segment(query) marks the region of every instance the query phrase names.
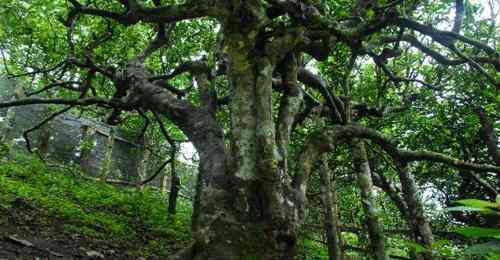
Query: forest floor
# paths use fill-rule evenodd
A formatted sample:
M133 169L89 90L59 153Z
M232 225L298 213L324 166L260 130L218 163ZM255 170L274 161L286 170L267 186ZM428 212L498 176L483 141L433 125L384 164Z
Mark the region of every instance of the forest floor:
M51 169L44 164L31 158L23 158L12 161L0 161L0 259L152 259L165 259L190 243L189 222L191 212L189 202L179 200L179 209L175 218L166 214L166 201L164 196L153 189L141 190L115 187L101 182L89 180L72 170Z

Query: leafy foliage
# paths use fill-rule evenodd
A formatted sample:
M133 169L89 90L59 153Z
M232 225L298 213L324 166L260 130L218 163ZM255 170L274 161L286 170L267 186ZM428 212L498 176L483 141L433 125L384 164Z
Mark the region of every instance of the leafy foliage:
M467 226L469 227L460 227L454 231L468 238L478 238L476 239L486 238L495 239L486 243L482 243L471 246L465 249L465 254L470 255L488 255L488 259L497 259L500 255L500 228L490 228ZM467 211L478 212L485 214L498 215L500 207L500 201L498 197L496 202L473 199L467 199L456 201L457 204L464 205L462 206L448 208L448 210L455 211Z
M142 52L162 26L167 26L168 41L144 61L144 70L151 74L150 83L155 76L167 77L168 85L158 83L158 93L169 87L172 96L197 108L204 102L199 83L192 72L168 75L189 61L201 61L210 68L210 94L216 94L214 120L229 147L241 140L234 140L235 113L223 103L234 94L235 79L224 73L228 54L224 52L225 37L238 19L246 21L253 13L244 9L249 2L262 4L262 8L286 2L299 3L299 11L312 10L324 16L324 24L316 24L318 19L304 23L310 13L293 20L294 5L288 6L275 18L264 21L256 43L240 42L236 44L256 46L250 56L266 55L261 45L279 38L291 29L303 32L312 24L313 31L305 33L310 38L323 33L317 28L348 28L347 34L327 32L327 52L324 60L313 60L311 53L304 54L304 46L294 46L293 52L300 53L300 66L316 73L325 82L323 92L304 83L299 88L318 104L319 115L309 115L294 128L290 147L285 147L291 158L297 158L311 134L331 126L354 124L368 128L387 136L403 150L434 151L475 164L491 164L494 154L487 148L489 139L498 155L498 138L486 136L489 122L493 137L499 125L498 58L500 35L495 9L499 4L489 0L491 17L484 17L486 5L473 1L349 1L345 0L301 1L233 1L234 16L217 19L210 15L201 18L149 23L144 21L125 24L100 14L78 16L69 36L64 37L68 29L63 24L69 9L81 10L66 1L21 0L0 2L0 45L4 74L30 76L23 78L28 92L40 89L53 82L72 81L71 87L48 89L43 97L77 98L86 85L93 85L92 95L115 101L125 96L132 97L140 91L119 94L129 82L127 77L128 62ZM355 177L357 173L347 145L341 145L328 154L337 183L335 190L339 198L339 219L345 229L352 229L341 234L354 251L363 251L368 247L369 237L365 234L367 214L373 213L383 227L390 254L406 258L412 252L435 252L439 255L452 258L462 256L462 243L440 238L426 247L417 242L419 235L410 235L416 206L412 205L405 209L398 208L395 197L407 203L412 195L427 210L418 217L428 219L434 231L454 231L473 239L497 238L499 203L493 202L500 186L500 178L488 172L477 173L465 167L450 168L435 161L395 162L376 141L367 141L369 166L373 174L385 178L373 188L374 210L362 211L368 201L360 197ZM49 215L61 217L68 221L70 230L82 225L85 232L94 237L126 241L128 236L137 236L136 229L143 226L155 234L168 237L168 220L158 204L163 198L151 190L140 192L124 189L118 190L103 184L84 181L80 176L73 179L56 172L52 178L45 166L21 166L8 163L3 166L3 183L9 194L4 199L5 206L11 205L15 196L27 198ZM320 183L316 175L312 175L308 189L308 214L300 244L303 259L317 259L326 257L322 224L325 205L319 205ZM118 108L120 123L129 129L140 131L155 118L148 113L166 104L153 108L143 102L126 102ZM173 139L185 141L186 122L178 122L180 117L188 118L192 114L160 111L167 117L166 128ZM146 133L156 154L163 155L172 150L159 126L152 123ZM135 12L123 1L85 1L85 7L109 11L119 15ZM109 116L109 105L72 109L90 117ZM338 97L337 103L344 103L344 122L333 121L330 114L338 108L328 102L328 95ZM415 182L415 191L408 192L397 163L406 165ZM449 32L453 24L453 12L461 2L464 6L463 20L457 32ZM149 8L156 4L170 5L206 3L207 1L139 1ZM73 59L92 61L95 66L112 70L110 77L87 64L75 64ZM282 71L278 69L270 73L269 82L283 82ZM274 102L268 112L277 119L280 102ZM480 252L496 246L495 241L468 251ZM414 21L431 33L398 23ZM103 38L108 39L89 51L89 42ZM271 102L287 96L277 91L268 97ZM451 205L455 200L460 206L444 211L438 209ZM383 181L394 185L392 194L383 186ZM303 45L325 40L319 38L305 41ZM46 194L36 187L42 185L51 191ZM0 159L6 149L0 145ZM92 145L84 142L83 151ZM201 121L192 128L201 129ZM358 4L368 4L357 10ZM393 56L383 56L392 50ZM456 230L457 222L464 225ZM295 162L290 158L290 169ZM61 65L65 59L68 66Z

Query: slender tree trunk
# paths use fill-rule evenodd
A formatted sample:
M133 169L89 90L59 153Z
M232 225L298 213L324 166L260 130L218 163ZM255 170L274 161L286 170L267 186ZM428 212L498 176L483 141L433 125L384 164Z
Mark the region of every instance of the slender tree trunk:
M500 151L498 148L498 140L497 136L495 132L495 128L492 122L488 117L483 109L478 109L476 112L480 119L481 125L480 136L487 147L487 151L489 155L497 166L500 166Z
M80 152L81 150L80 159L80 166L84 171L89 172L90 168L90 156L93 148L94 140L95 129L92 126L88 125L84 125L81 130L82 132L82 138L80 144Z
M421 201L417 194L417 187L412 175L408 172L407 167L399 165L399 176L402 184L403 196L400 195L396 189L383 175L379 175L375 173L371 173L377 183L389 196L398 208L401 214L405 219L410 229L412 239L416 242L427 248L430 251L426 253L420 253L412 252L412 257L415 259L433 259L430 252L433 239L433 235L428 222L423 211L423 206Z
M114 139L115 134L113 128L110 128L110 131L107 140L105 148L105 154L102 163L101 170L99 178L103 181L105 181L108 177L111 170L112 164L112 154L115 138Z
M332 193L331 191L332 197L332 201L334 205L334 220L336 224L337 228L338 241L340 253L341 255L341 259L345 259L346 257L345 250L346 244L344 239L342 235L342 231L341 228L342 224L340 216L341 216L340 211L341 210L338 195L338 193L336 189L336 181L334 181L332 185Z
M137 172L138 172L139 181L142 182L147 178L149 169L148 164L150 157L150 152L147 148L150 144L149 136L145 135L142 138L141 142L143 147L142 152L142 157L138 164ZM140 185L139 189L143 190L144 186L145 185Z
M385 245L383 231L379 223L378 210L376 205L375 196L373 189L373 185L371 177L371 172L368 161L364 143L358 139L352 139L351 143L352 149L352 155L358 180L358 184L360 188L363 206L370 243L370 251L374 259L381 260L388 259L385 250Z
M166 195L167 194L168 194L170 188L169 185L169 176L166 174L165 173L162 177L161 182L161 189L162 193Z
M401 215L409 222L411 218L411 217L408 211L408 207L405 201L399 193L399 192L394 185L387 180L385 176L372 172L372 175L374 182L378 186L389 196L392 201L396 206L400 212Z
M412 231L414 240L426 248L428 252L419 254L415 254L417 259L424 259L428 260L433 259L432 252L433 235L429 224L424 214L424 210L422 202L418 195L417 186L413 177L409 172L406 164L398 165L398 171L404 198L408 207L409 215L408 222Z
M498 139L494 125L484 110L480 108L476 110L476 114L479 116L481 125L480 132L480 136L483 141L486 145L488 154L492 159L496 166L500 166L500 149L498 149ZM497 174L497 183L500 183L500 174ZM493 189L494 190L493 194L497 196L498 192L497 190ZM474 178L478 180L481 182L481 178Z
M176 172L175 163L176 162L175 157L172 159L171 166L171 184L169 198L168 210L169 214L174 215L176 214L176 210L178 195L180 188L180 179Z
M40 134L39 139L40 137L39 148L39 152L40 156L45 157L46 157L49 152L50 139L51 135L50 136L50 131L48 128L48 126L45 126L40 129Z
M322 203L325 209L325 229L328 247L329 260L342 260L342 253L340 248L339 229L337 225L337 203L336 196L332 196L333 190L332 192L332 188L334 189L335 182L331 183L329 174L332 171L329 169L326 155L322 155L322 163L320 171L321 190L322 194L321 197Z

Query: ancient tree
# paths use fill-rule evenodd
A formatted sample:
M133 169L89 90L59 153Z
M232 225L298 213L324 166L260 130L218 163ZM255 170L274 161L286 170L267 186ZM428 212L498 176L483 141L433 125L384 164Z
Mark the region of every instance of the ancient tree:
M410 238L430 249L433 235L419 198L412 165L418 162L431 162L466 171L480 184L497 193L496 180L481 177L488 173L500 174L493 130L486 111L479 109L488 150L495 160L470 162L456 154L447 155L446 150L430 151L407 145L401 132L386 131L364 120L368 118L384 118L409 111L419 100L419 94L447 96L445 85L456 75L473 75L482 88L494 93L499 87L500 54L492 41L461 34L465 16L462 0L439 7L455 15L450 28L438 29L420 19L432 2L412 1L227 0L148 1L130 0L101 1L68 0L51 2L60 12L44 14L58 20L53 29L54 35L37 33L36 24L26 24L20 41L36 38L31 48L17 48L14 38L5 40L1 45L6 72L15 77L31 78L34 87L27 97L0 104L5 107L39 104L61 105L64 110L75 108L104 111L108 124L120 124L131 116L169 122L174 125L194 144L200 159L192 225L194 244L177 256L181 259L294 259L296 253L297 233L308 213L307 191L311 174L317 173L317 163L323 158L321 169L325 208L337 200L332 198L328 160L335 161L333 154L342 151L351 159L356 183L359 188L370 246L369 255L376 259L388 258L374 193L374 185L381 187L398 207L410 230ZM393 61L409 58L409 49L421 56L421 66L428 64L441 68L438 76L424 76L395 69ZM373 76L382 79L374 88L380 98L376 103L360 90L366 84L356 76L366 64L373 64ZM396 187L386 179L373 161L373 148L396 170L401 184ZM327 228L333 260L340 256L335 212L329 211ZM189 41L197 41L196 30L210 39L194 53L172 56L168 51L182 45L190 48ZM54 54L42 62L21 58L35 53L41 57L48 48ZM431 252L415 253L415 257L432 259ZM34 2L31 7L41 11L40 3ZM165 138L171 141L167 130L162 127ZM11 10L10 17L24 17ZM6 12L15 5L3 4ZM467 68L465 72L455 72L454 68ZM195 32L187 38L184 31ZM412 91L398 92L404 88Z

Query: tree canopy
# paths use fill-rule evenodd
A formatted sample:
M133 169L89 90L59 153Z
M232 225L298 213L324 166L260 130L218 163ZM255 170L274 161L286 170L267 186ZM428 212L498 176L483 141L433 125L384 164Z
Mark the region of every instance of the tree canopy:
M177 257L184 259L295 259L304 241L322 241L328 248L330 259L339 259L349 252L361 252L369 258L408 257L419 259L433 259L448 254L436 249L445 242L457 257L466 241L451 232L455 227L500 228L496 201L500 187L500 156L497 133L500 120L500 67L499 1L337 0L114 0L20 0L0 3L0 48L4 75L25 82L25 96L0 104L0 108L36 104L53 104L61 107L41 124L69 110L100 118L112 125L124 125L142 132L156 126L154 140L175 147L186 138L199 152L200 161L192 224L195 244ZM486 206L490 215L443 209L462 199L476 199L496 206ZM465 200L464 205L478 209L475 204ZM166 160L175 156L164 151Z

